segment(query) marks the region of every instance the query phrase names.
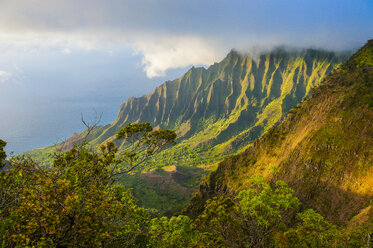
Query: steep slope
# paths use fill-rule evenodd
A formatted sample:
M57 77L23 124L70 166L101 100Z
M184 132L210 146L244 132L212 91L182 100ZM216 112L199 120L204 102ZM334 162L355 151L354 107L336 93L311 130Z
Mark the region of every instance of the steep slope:
M192 200L187 211L193 216L202 210L205 200L217 194L234 193L246 188L250 176L261 174L270 181L280 179L285 181L292 187L303 204L303 208L314 208L329 219L340 224L357 225L358 221L363 222L372 217L373 181L373 39L369 42L346 62L327 77L320 86L313 90L311 97L291 110L287 118L278 126L271 129L251 146L241 154L229 157L219 164L218 169L210 174L200 186L200 190Z
M230 52L224 60L211 66L207 69L201 68L193 68L180 78L173 81L169 81L156 88L151 94L138 98L131 98L121 106L117 119L91 141L94 145L113 139L113 135L122 127L129 122L149 122L154 126L176 130L179 136L178 145L165 151L148 163L155 167L166 166L174 164L188 166L210 164L219 161L224 157L243 148L283 118L289 110L306 96L314 86L319 84L320 80L331 71L336 64L341 62L343 58L331 52L312 50L306 50L295 52L290 52L283 49L278 49L268 53L264 53L255 60L248 56L244 56L234 51Z

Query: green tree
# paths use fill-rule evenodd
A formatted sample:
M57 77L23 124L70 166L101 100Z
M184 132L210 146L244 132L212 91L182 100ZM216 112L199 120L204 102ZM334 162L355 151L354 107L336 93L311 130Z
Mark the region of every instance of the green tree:
M284 182L279 180L275 182L273 186L263 180L262 176L251 178L251 186L246 190L241 191L238 195L239 203L238 207L245 225L248 228L245 228L250 245L255 247L260 246L269 247L273 242L272 238L276 232L286 229L286 225L290 220L291 217L300 205L298 198L294 195L294 191Z
M269 247L274 246L274 236L277 232L286 230L288 224L300 204L299 200L294 196L294 192L287 184L282 181L277 181L272 185L264 181L262 176L251 178L249 188L240 192L236 198L232 199L225 196L217 197L211 200L207 201L204 212L197 218L197 225L200 231L204 236L202 240L207 240L211 241L211 248L217 245L228 247Z
M322 216L312 209L309 209L305 211L297 214L297 218L301 221L295 228L291 228L284 233L284 235L278 235L276 241L278 247L305 247L309 248L334 247L338 247L338 241L341 237L341 234L338 230L336 226L330 223Z
M222 195L213 198L207 201L203 213L198 216L196 223L200 232L197 238L198 242L203 246L200 247L244 247L245 239L243 236L242 227L241 216L237 208L237 203L229 197Z
M192 221L188 216L180 215L176 217L174 216L170 218L164 217L152 219L149 230L150 237L150 242L149 247L190 247L195 239L197 232Z
M123 139L120 145L124 148L123 151L123 156L121 160L117 161L113 161L114 163L111 174L111 177L116 176L127 173L133 170L143 163L152 156L158 152L163 148L168 145L175 143L176 135L174 131L166 129L153 130L153 129L149 122L144 123L130 123L121 129L119 131L116 136L117 139Z
M53 164L48 168L42 167L27 157L11 157L9 170L1 173L0 182L0 244L6 247L27 246L48 247L145 247L147 238L145 230L148 226L149 216L148 211L136 205L136 201L129 191L122 186L115 184L115 180L119 175L127 173L141 164L144 159L138 154L142 153L144 157L149 157L164 146L173 142L176 136L172 130L162 130L152 131L150 124L129 124L119 132L118 138L124 138L123 144L130 142L131 152L120 155L114 142L109 142L101 147L100 152L91 151L84 145L77 146L63 153L56 154Z
M107 152L101 155L89 152L83 147L72 149L64 154L64 158L58 157L52 168L48 169L40 167L30 159L22 158L11 159L11 168L1 175L1 193L6 196L1 213L1 231L0 235L3 243L8 247L21 246L54 247L93 247L108 246L119 243L125 247L136 244L143 234L142 230L148 219L148 214L146 210L138 207L134 198L123 186L108 184L111 182L108 168L110 159L105 158Z

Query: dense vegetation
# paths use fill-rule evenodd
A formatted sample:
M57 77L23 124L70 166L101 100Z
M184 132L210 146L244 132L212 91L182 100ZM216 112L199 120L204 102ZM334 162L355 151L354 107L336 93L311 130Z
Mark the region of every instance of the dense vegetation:
M53 163L47 167L42 167L30 158L22 156L10 158L9 165L0 175L0 244L4 247L107 247L132 247L136 245L142 247L144 234L142 229L149 218L149 211L137 206L136 202L131 193L120 184L115 183L117 177L129 173L165 146L174 142L176 135L173 131L164 129L154 130L149 123L139 123L137 124L128 124L119 131L116 138L123 139L126 147L122 155L118 155L118 149L113 142L108 142L100 147L100 152L89 152L86 141L65 152L54 154ZM0 162L7 157L2 148L7 144L0 139ZM0 169L6 165L2 161Z
M151 220L150 241L153 247L344 247L348 246L351 240L346 242L335 225L331 224L315 211L311 209L300 212L300 202L294 195L293 191L282 181L277 181L272 185L265 182L261 176L248 180L250 185L247 189L242 191L235 197L230 197L226 195L215 197L207 201L204 211L194 220L182 215L176 217L155 219Z
M48 169L40 167L32 160L25 158L12 158L10 168L1 174L0 187L1 200L0 205L0 244L5 247L94 247L123 245L127 246L140 241L142 233L141 227L147 220L149 215L146 210L137 206L135 200L128 190L119 185L112 185L109 166L113 157L113 151L108 145L103 153L99 155L88 152L84 147L73 149L56 157L52 168Z
M337 226L330 223L314 210L310 209L301 212L300 202L290 187L283 180L268 184L261 175L248 180L249 187L235 195L220 195L208 200L203 212L193 219L184 215L154 218L150 210L139 207L131 193L121 185L115 184L111 174L116 155L116 148L110 143L99 153L90 152L83 146L77 147L56 156L52 168L47 169L39 167L37 163L28 158L22 157L12 158L10 168L1 174L0 187L1 200L0 205L0 240L2 247L349 247L363 246L366 241L364 237L365 229L342 235ZM373 222L369 222L370 228Z

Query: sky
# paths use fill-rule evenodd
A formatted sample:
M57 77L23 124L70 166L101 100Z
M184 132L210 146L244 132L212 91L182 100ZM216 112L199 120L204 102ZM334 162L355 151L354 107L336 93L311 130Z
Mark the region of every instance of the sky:
M150 92L163 82L180 76L191 66L207 66L219 61L232 49L248 53L283 45L300 48L310 47L334 50L356 49L373 37L373 1L369 0L244 0L72 0L0 0L0 138L8 140L11 151L19 152L50 144L84 128L80 122L80 113L90 116L93 108L103 113L103 124L112 122L115 118L120 105L130 96L140 96Z

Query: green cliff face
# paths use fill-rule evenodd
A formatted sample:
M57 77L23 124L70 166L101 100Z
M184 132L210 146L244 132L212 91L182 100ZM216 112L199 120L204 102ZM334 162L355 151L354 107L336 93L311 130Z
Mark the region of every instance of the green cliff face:
M246 188L250 177L256 175L262 174L268 181L283 180L293 188L301 201L304 209L311 208L315 209L330 220L348 228L354 228L367 221L373 221L373 210L372 206L373 192L373 40L371 40L345 63L328 76L319 87L315 88L309 98L291 110L288 116L280 125L269 130L241 154L229 157L219 164L218 169L210 174L202 184L199 191L193 199L188 209L189 213L193 215L201 211L205 200L217 194L234 193Z
M131 98L121 106L117 119L107 128L92 139L92 144L98 144L112 139L114 134L128 122L149 122L154 126L176 130L179 138L176 146L164 151L147 164L154 168L171 165L188 166L209 165L219 161L223 158L244 148L263 133L282 119L288 111L310 93L311 89L320 83L321 79L331 71L336 64L340 63L342 58L333 53L314 50L307 50L296 52L288 52L282 49L278 49L270 53L265 53L254 59L248 56L244 56L234 51L230 52L224 60L211 66L207 69L201 68L192 68L188 72L178 79L166 82L154 90L151 94L138 98Z

